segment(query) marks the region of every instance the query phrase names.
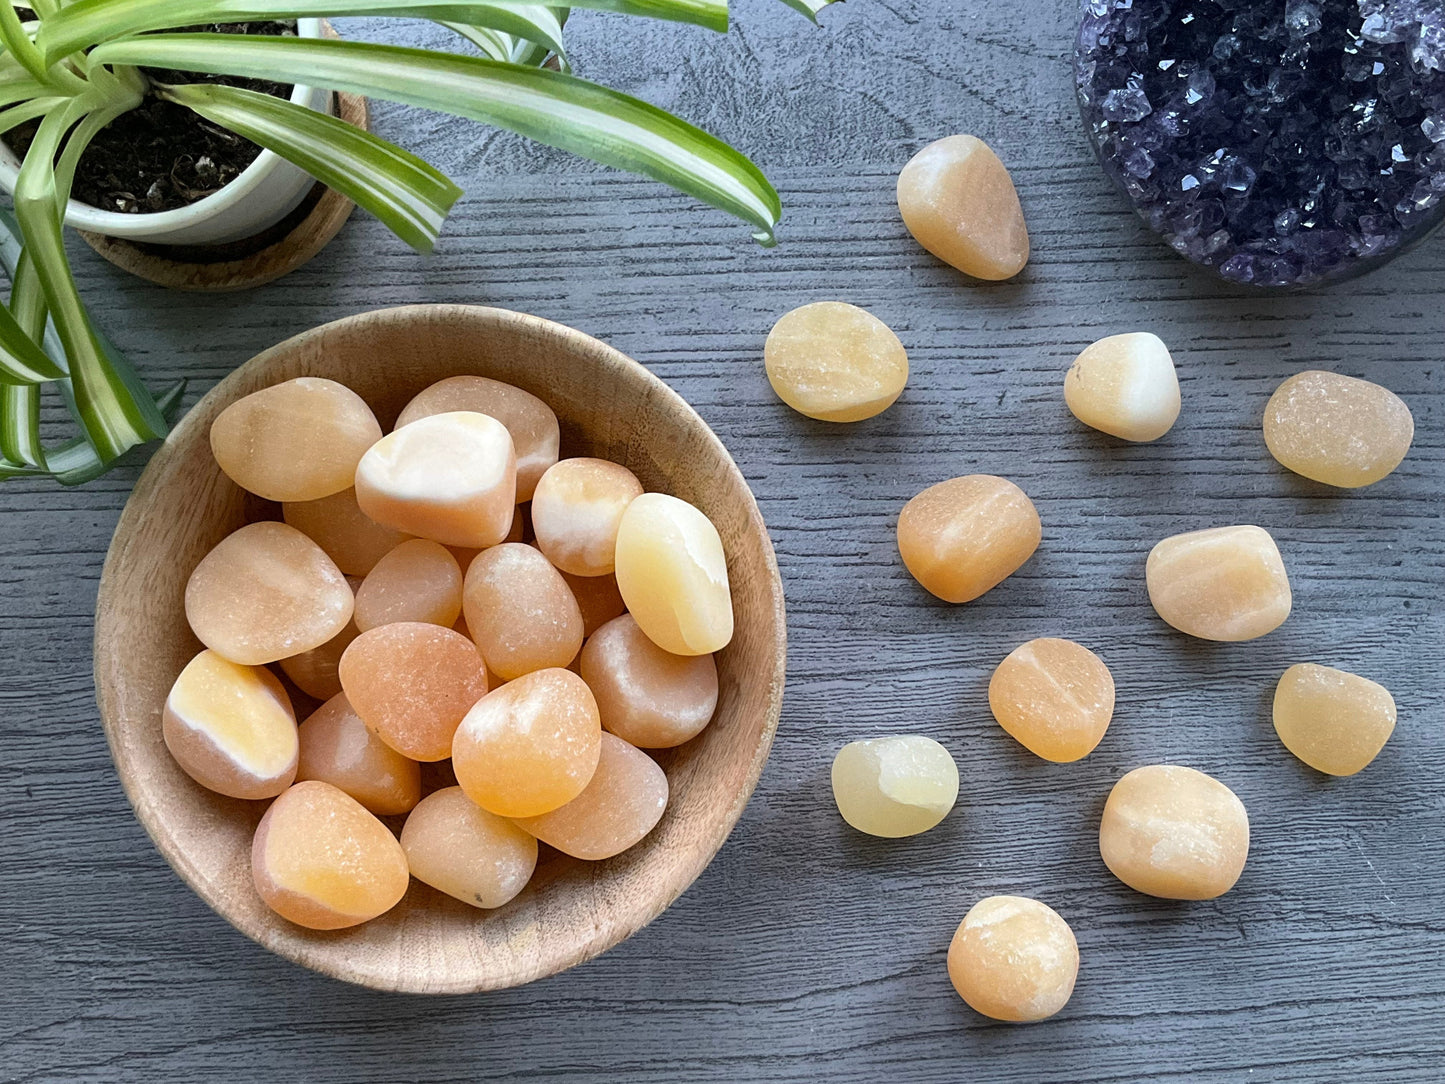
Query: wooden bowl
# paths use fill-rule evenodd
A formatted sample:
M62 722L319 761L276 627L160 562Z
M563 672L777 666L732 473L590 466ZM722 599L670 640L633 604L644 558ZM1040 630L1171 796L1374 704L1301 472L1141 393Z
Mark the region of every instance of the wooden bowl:
M756 784L777 727L783 690L786 638L783 593L769 536L746 482L720 441L684 400L637 363L587 335L540 319L492 308L421 304L357 315L296 336L251 360L207 394L156 452L123 512L108 554L99 590L94 648L97 695L103 723L122 784L143 825L176 871L213 909L247 936L288 959L346 981L384 990L434 993L479 991L514 986L564 970L619 943L661 913L698 876L728 836ZM253 831L268 803L231 800L201 788L180 770L162 742L161 711L172 682L201 646L185 622L182 596L190 572L207 551L254 513L257 504L221 473L208 447L210 423L225 406L258 389L304 374L334 378L361 393L387 429L412 395L441 378L466 373L490 376L523 387L549 402L561 421L563 455L598 455L629 466L649 490L666 491L700 506L718 528L727 552L736 619L736 637L717 657L721 697L714 721L697 739L658 757L669 777L672 799L660 824L642 843L612 860L586 864L547 850L528 889L502 909L479 911L414 881L403 902L377 920L344 931L318 932L290 924L265 907L251 883L250 850Z

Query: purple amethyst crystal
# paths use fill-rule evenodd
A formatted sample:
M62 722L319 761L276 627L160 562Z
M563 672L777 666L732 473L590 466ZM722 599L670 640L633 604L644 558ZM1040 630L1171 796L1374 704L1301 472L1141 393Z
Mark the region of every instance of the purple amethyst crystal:
M1177 252L1232 281L1268 287L1304 286L1349 277L1380 265L1418 241L1445 220L1445 0L1086 0L1074 65L1082 115L1103 167L1141 215Z

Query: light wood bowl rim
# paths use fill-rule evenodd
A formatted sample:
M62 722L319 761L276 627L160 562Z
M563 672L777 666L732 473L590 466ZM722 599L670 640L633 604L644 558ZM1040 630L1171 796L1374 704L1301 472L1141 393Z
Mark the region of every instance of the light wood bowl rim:
M521 985L560 972L601 954L647 925L675 901L708 866L743 812L768 758L781 715L786 657L786 613L781 577L767 528L744 476L716 434L677 392L635 360L587 334L542 318L493 307L456 304L416 304L362 312L302 332L253 357L211 389L175 427L144 470L122 512L106 556L98 590L93 645L96 695L102 724L120 782L142 826L175 872L209 907L248 938L295 963L343 981L384 991L418 993L470 993ZM570 951L539 960L532 972L503 981L484 973L437 976L384 975L351 966L319 940L320 952L303 952L267 937L267 926L238 918L198 875L169 831L156 798L139 787L121 753L119 738L123 726L116 694L125 676L121 654L105 648L124 606L115 566L167 480L172 466L201 448L209 455L208 433L199 430L219 405L233 401L251 373L277 364L280 359L333 329L364 320L406 321L438 318L526 328L555 335L580 357L597 361L606 371L636 379L664 400L681 425L698 428L747 498L751 530L757 532L765 560L774 657L772 673L757 678L768 682L766 717L740 790L710 824L705 846L697 848L685 870L643 907L590 941L584 938Z

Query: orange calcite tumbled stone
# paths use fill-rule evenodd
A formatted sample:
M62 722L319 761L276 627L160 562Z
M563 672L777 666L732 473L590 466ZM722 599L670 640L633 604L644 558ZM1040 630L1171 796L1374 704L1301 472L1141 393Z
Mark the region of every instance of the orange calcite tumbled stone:
M705 655L723 649L733 637L734 619L725 553L717 529L701 511L682 499L659 493L645 493L629 504L618 530L615 573L619 589L628 609L643 632L665 651L680 655Z
M1282 558L1272 536L1259 526L1246 525L1201 530L1173 536L1158 543L1147 557L1146 580L1150 601L1163 621L1186 634L1214 641L1245 641L1265 635L1283 623L1291 611L1292 593Z
M626 606L622 598L614 575L588 577L574 576L562 571L563 578L571 590L582 614L584 637L591 637L601 626L626 612Z
M601 730L596 701L584 681L570 671L553 668L533 672L501 686L474 705L456 732L452 752L455 778L471 800L488 811L504 817L529 817L551 812L580 795L593 776L600 756Z
M426 762L443 760L450 756L453 736L463 717L488 691L485 667L474 643L454 630L424 623L410 622L385 625L360 634L343 655L339 670L343 690L356 713L387 745L410 759Z
M401 834L401 843L413 877L472 906L487 909L502 906L521 892L531 878L538 858L538 840L508 819L482 810L466 796L460 787L448 787L426 796L409 815Z
M905 505L897 526L898 546L905 565L917 581L932 594L950 603L963 603L981 596L1019 569L1034 553L1042 538L1041 520L1031 500L1015 483L991 475L970 475L939 483L918 494Z
M287 502L316 500L349 488L362 454L382 436L381 428L369 407L358 395L336 381L303 376L257 391L230 405L217 416L210 430L210 444L220 468L241 487L268 500Z
M1305 371L1284 381L1272 396L1264 413L1264 435L1270 454L1287 469L1316 481L1341 488L1357 488L1378 482L1397 468L1409 450L1414 434L1414 419L1407 405L1391 391L1375 383L1326 371Z
M464 610L468 627L490 670L505 680L550 667L565 667L575 658L583 643L583 625L580 610L564 579L538 550L522 543L505 543L480 553L465 574Z
M542 400L519 388L485 377L465 375L445 379L422 391L403 409L396 423L398 429L422 418L443 413L466 411L484 414L499 420L510 432L515 446L517 483L516 501L530 501L537 483L545 471L558 460L560 437L557 416Z
M306 694L323 702L341 692L339 673L340 658L360 632L353 619L340 633L319 647L278 661L280 668L291 681Z
M802 415L822 421L842 423L865 420L883 412L899 398L907 382L909 370L906 350L894 332L882 321L862 308L842 302L819 302L800 307L784 315L773 328L765 342L764 359L769 382L780 399Z
M338 929L353 926L384 914L403 898L409 883L408 867L401 846L385 825L355 800L333 785L319 781L298 782L274 801L258 826L251 850L254 886L266 904L287 920L312 929Z
M643 839L660 821L668 801L668 782L665 773L650 757L618 737L604 732L601 736L600 758L591 780L579 796L551 812L539 816L516 819L515 823L533 836L568 855L585 860L601 860L620 854Z
M1090 650L1070 640L1046 638L1033 640L1014 650L994 671L988 691L991 710L1001 727L1034 754L1053 762L1073 762L1091 753L1102 739L1111 720L1115 702L1115 686L1108 667Z
M369 729L352 708L343 692L330 699L301 723L298 729L300 747L296 779L301 780L319 780L337 787L359 802L370 812L377 815L401 814L411 810L420 799L421 786L419 765L391 748Z
M202 559L189 578L185 595L185 613L192 629L203 644L234 662L260 666L317 648L342 632L353 616L354 595L342 573L316 544L295 528L277 522L258 522L242 527L225 538Z
M957 135L938 140L923 149L903 168L897 183L897 201L904 223L919 244L935 256L972 277L987 280L1004 280L1018 274L1029 260L1029 238L1019 198L1009 172L992 149L973 135Z
M947 968L952 985L967 1004L985 1017L1010 1022L1034 1022L1053 1016L1066 1005L1072 994L1080 965L1077 941L1067 922L1051 908L1036 900L1011 895L984 898L970 910L955 933L947 954Z
M298 746L295 717L288 697L277 679L263 668L234 664L210 650L203 650L186 666L170 690L162 715L162 735L168 749L186 773L206 788L234 798L259 799L274 797L290 786L296 774Z
M539 480L530 510L537 547L559 570L579 576L598 576L613 573L617 533L622 515L632 501L644 491L633 472L616 463L594 458L575 458L558 461Z
M1326 666L1308 663L1290 666L1276 687L1272 710L1274 729L1287 749L1308 766L1331 776L1353 776L1374 760L1393 732L1396 722L1396 705L1387 688L1366 678Z
M1100 831L1100 851L1105 864L1118 879L1140 893L1168 899L1203 900L1221 896L1235 884L1244 869L1249 847L1249 825L1245 807L1228 787L1200 771L1175 765L1155 765L1135 769L1118 780L1106 801Z
M318 544L346 575L366 576L381 558L410 537L404 533L376 523L362 513L356 501L355 490L350 487L336 494L312 501L284 503L282 509L284 522L300 530Z
M603 727L632 745L644 748L670 748L690 740L704 729L715 712L719 694L717 672L713 656L680 656L666 652L647 637L630 615L622 615L600 628L583 646L579 671L596 698Z
M438 543L419 538L402 543L378 562L356 592L354 621L361 631L396 622L422 622L452 627L462 612L462 572L452 554Z
M461 412L432 415L397 430L370 447L354 472L357 501L362 511L377 523L449 546L483 548L497 544L508 534L516 514L515 458L510 434L498 420L482 414Z

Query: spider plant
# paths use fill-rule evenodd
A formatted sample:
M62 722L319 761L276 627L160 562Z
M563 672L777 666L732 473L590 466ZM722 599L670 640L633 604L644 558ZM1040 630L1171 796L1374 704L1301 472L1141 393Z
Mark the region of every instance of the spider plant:
M262 79L364 94L497 126L608 165L661 181L747 222L760 243L771 246L781 211L778 195L755 164L725 143L659 108L570 74L562 31L569 9L513 0L27 0L35 18L23 22L11 0L0 0L0 132L39 121L13 190L18 252L11 251L13 290L9 309L0 305L0 477L50 473L64 483L92 476L130 448L167 433L166 402L153 396L93 325L78 294L63 243L62 223L77 166L91 140L110 122L140 105L147 94L178 104L288 160L364 207L415 249L428 251L461 189L417 156L364 131L277 97L216 83L163 84L147 73L152 69ZM356 41L189 32L196 25L339 16L396 16L433 20L456 31L480 49L482 56ZM576 0L575 7L684 22L726 31L728 0ZM53 451L42 448L39 431L40 386L57 383L84 436ZM811 18L832 0L780 0ZM541 66L553 56L560 71Z

